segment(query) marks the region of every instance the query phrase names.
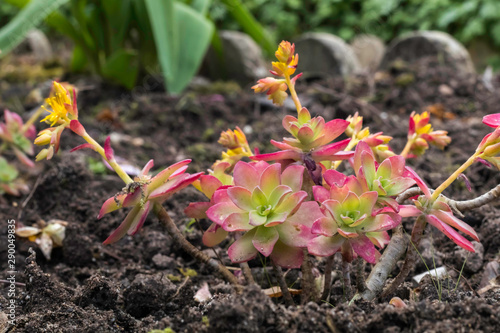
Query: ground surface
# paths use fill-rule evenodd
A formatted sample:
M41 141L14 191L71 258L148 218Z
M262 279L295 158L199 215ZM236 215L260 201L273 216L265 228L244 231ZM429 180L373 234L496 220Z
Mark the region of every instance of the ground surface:
M39 179L31 199L8 197L0 198L0 258L6 258L6 220L14 217L28 226L40 220L62 219L69 223L63 247L54 250L52 260L48 262L34 244L17 239L17 282L25 283L17 288L17 325L8 332L143 332L170 327L176 332L491 332L500 330L500 290L494 289L479 296L477 292L490 272L486 267L500 258L500 202L466 213L465 220L478 231L482 246L477 255L469 255L460 282L455 290L455 285L466 255L442 234L428 228L421 252L428 265L447 266L448 275L443 282L441 297L428 277L417 287L409 281L396 293L409 304L406 308L396 309L385 300L348 306L343 300L341 281L335 280L331 302L286 308L280 299L271 299L260 292L258 287L248 287L243 294L236 294L230 286L179 249L151 214L140 232L111 246L103 246L102 242L123 219L126 211L115 212L100 220L95 218L103 202L124 187L113 174L96 174L91 172L90 152L69 153L69 149L82 142L68 131L63 136L61 153L52 160L40 163L27 177L32 186ZM158 168L188 157L193 159L190 172L205 170L221 154L217 142L219 131L236 126L246 127L250 144L264 152L272 151L268 139L280 139L285 133L281 126L281 118L294 110L271 107L262 96L254 96L247 87L241 90L226 84L198 86L180 98L167 97L153 84L145 83L131 94L101 84L90 79L70 78L83 88L78 101L82 120L91 134L102 142L107 134L112 133L115 154L140 167L153 157ZM378 73L374 81L361 76L345 82L338 80L302 83L298 88L303 101L313 115L322 115L326 119L343 118L358 111L374 132L381 131L393 136L393 149L400 152L405 142L408 117L412 111L432 110L434 128L448 130L454 142L443 152L432 149L422 158L409 162L431 186L435 187L469 156L489 129L480 123L483 115L497 112L500 104L499 81L493 80L493 91L488 90L478 76L459 76L454 70L441 67L431 59L412 66L399 66L387 73ZM473 187L470 194L463 183L457 182L444 193L455 199L469 199L485 192L499 183L500 173L477 163L466 173ZM190 241L201 248L201 232L197 225L186 227L188 220L182 213L190 201L199 201L204 199L194 188L188 188L164 204L166 208ZM0 109L29 110L38 104L25 98L29 91L45 85L2 82ZM258 259L250 262L257 281L265 288L275 281ZM192 297L207 282L214 299L202 304L197 303ZM7 290L0 289L0 309L6 305ZM415 269L416 274L427 270L421 259ZM222 249L220 254L226 265L232 265ZM0 270L7 271L6 260L1 260ZM323 260L317 259L319 273L323 268ZM289 272L291 283L299 272ZM201 221L201 228L208 228L208 222ZM404 227L411 231L411 220ZM31 254L28 250L31 246L37 250ZM189 269L197 274L183 273Z

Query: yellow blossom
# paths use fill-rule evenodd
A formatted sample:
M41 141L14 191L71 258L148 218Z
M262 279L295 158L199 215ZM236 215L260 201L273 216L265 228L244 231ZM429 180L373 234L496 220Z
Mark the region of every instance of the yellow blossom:
M46 99L46 103L50 106L50 110L44 106L41 106L50 114L40 121L43 122L47 121L51 123L51 126L53 126L61 121L69 123L68 112L72 113L73 105L69 93L63 85L59 83L54 81L52 90L50 96Z

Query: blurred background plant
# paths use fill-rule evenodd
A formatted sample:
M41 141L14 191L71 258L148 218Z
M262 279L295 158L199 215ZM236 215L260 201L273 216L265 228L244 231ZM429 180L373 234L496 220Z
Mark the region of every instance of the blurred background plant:
M167 91L174 94L182 92L196 74L210 45L221 58L223 44L218 35L219 30L242 30L253 38L268 56L273 54L276 42L282 39L294 39L302 33L311 31L332 33L349 42L358 34L373 34L387 42L407 32L418 30L440 30L448 32L465 45L474 57L480 58L478 68L483 69L487 64L500 69L500 2L496 0L440 0L430 1L408 0L312 0L308 1L290 0L180 0L165 1L151 0L5 0L0 3L0 39L1 57L21 41L26 33L43 20L45 24L41 28L50 35L56 32L70 38L74 45L69 67L70 74L88 70L111 82L132 89L145 75L162 73Z
M476 45L480 42L491 47L497 54L500 50L500 2L496 0L435 0L431 1L407 0L314 0L307 1L293 0L246 0L245 5L251 14L269 30L275 40L285 39L290 40L305 32L327 32L338 36L347 41L362 33L375 35L387 42L405 33L416 30L435 30L446 31L468 47ZM224 0L215 0L209 12L218 29L234 30L239 28L230 16ZM500 56L496 55L487 60L490 64L500 68Z
M47 26L68 37L75 43L69 69L72 73L87 69L110 81L130 89L134 87L138 79L151 71L155 71L155 64L159 63L165 80L167 92L179 93L186 87L197 72L211 41L215 50L220 49L220 42L216 37L212 21L207 16L207 10L211 4L211 0L170 1L137 0L6 0L6 19L13 13L9 3L23 9L13 19L0 30L0 49L4 50L3 55L21 42L25 34L43 19ZM227 11L244 30L266 49L272 50L274 42L267 37L259 23L252 17L239 0L225 0Z

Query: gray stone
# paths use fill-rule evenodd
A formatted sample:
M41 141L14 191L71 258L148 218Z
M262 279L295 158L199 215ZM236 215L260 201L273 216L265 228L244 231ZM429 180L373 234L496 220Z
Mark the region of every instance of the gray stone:
M484 252L484 248L482 244L476 241L472 241L475 253L472 253L464 249L460 248L460 250L456 252L456 263L462 263L466 260L465 266L465 270L469 272L475 273L479 271L483 266Z
M52 48L48 39L44 33L37 29L29 31L26 37L30 48L37 59L42 62L47 61L53 59L53 53Z
M453 67L457 70L463 73L474 73L475 71L470 55L463 45L447 33L436 31L417 31L405 35L392 41L388 47L384 57L382 61L381 68L386 68L395 60L400 59L406 62L412 62L430 56L438 56L445 64Z
M254 84L256 80L265 77L268 73L262 53L261 49L251 37L244 33L236 31L220 31L219 35L222 45L222 55L217 54L213 49L210 49L205 59L205 73L212 79L234 80L243 86L250 84Z
M359 69L359 64L353 49L340 38L328 33L305 33L295 43L296 47L296 51L299 55L298 72L303 72L305 76L310 77L341 76L347 76Z
M361 70L370 72L374 72L378 69L383 58L385 53L385 45L383 41L379 38L372 35L363 34L353 38L355 39L351 42L351 46L358 60Z
M492 261L487 264L482 275L481 281L479 287L479 289L483 288L489 285L490 285L490 281L491 281L500 275L500 265L498 261Z

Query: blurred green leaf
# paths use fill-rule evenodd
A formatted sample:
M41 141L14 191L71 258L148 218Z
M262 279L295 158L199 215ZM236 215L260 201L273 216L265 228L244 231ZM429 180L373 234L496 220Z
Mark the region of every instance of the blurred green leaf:
M240 0L221 0L227 7L228 11L238 23L244 31L249 35L269 54L274 54L276 47L275 43L266 32L265 30L242 3Z
M69 0L32 0L6 25L0 30L0 51L1 49L0 58L6 54L21 42L29 31L34 28L43 20L55 10L68 1Z
M8 163L6 159L0 156L0 183L10 183L17 178L18 174L18 172L16 168Z
M149 14L152 28L158 52L158 56L166 83L166 87L169 92L176 94L182 92L197 72L211 40L214 27L210 21L190 7L182 3L168 1L146 0L146 4Z
M138 76L139 68L137 56L137 52L123 49L119 49L110 56L102 67L103 76L122 85L128 89L132 89L134 86Z

